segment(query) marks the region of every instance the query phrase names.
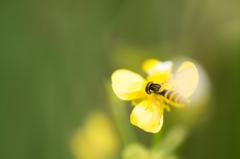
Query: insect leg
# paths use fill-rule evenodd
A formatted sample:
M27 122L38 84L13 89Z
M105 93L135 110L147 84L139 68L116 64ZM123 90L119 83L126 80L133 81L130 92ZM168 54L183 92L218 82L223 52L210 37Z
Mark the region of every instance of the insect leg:
M163 112L160 112L159 115L158 125L160 125L160 123ZM160 100L160 111L162 111L162 108L163 96Z
M150 103L145 109L145 112L148 108L152 103Z

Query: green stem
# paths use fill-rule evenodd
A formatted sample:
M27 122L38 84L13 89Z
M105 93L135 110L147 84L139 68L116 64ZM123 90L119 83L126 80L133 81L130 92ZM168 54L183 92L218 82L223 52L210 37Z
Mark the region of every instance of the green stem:
M158 144L161 139L162 135L162 132L164 131L159 131L158 133L154 134L153 133L151 147L153 148L154 147Z
M128 114L125 106L126 102L119 99L116 96L113 92L110 86L111 85L110 82L106 82L105 87L107 91L110 103L110 108L114 118L116 124L123 142L124 146L125 146L131 143L136 143L137 141L137 139L132 127L132 126L129 121L130 118ZM130 104L129 105L130 107Z

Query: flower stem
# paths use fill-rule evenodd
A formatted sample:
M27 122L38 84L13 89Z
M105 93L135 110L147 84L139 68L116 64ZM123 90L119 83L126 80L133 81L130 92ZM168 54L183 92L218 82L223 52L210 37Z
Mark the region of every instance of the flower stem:
M129 121L129 116L127 113L126 107L125 106L126 102L121 100L116 97L112 90L110 86L110 82L106 82L105 87L106 88L110 103L110 109L113 116L118 129L123 142L124 146L128 145L128 144L137 142L136 136L131 125Z
M159 133L153 134L152 139L151 143L152 142L151 144L152 148L156 146L159 142L161 139L162 135L162 131L157 132Z

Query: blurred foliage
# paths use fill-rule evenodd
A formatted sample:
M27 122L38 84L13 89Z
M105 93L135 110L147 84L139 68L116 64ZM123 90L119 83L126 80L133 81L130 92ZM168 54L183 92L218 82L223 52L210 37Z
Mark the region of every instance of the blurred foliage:
M144 159L175 159L180 158L175 155L174 154L178 148L182 145L187 136L187 129L185 126L181 125L176 125L165 134L158 144L151 149L148 149L144 146L138 143L134 143L127 146L123 149L122 156L123 159L137 159L135 158Z
M97 108L102 109L108 114L112 113L108 96L104 87L104 80L109 79L112 72L120 68L127 68L136 72L141 72L141 63L148 58L156 58L163 61L176 59L184 56L196 60L206 71L212 81L210 101L206 101L203 107L208 109L199 114L191 128L185 144L181 148L177 155L181 158L199 159L206 158L239 158L240 130L238 126L240 108L238 98L240 86L240 62L240 1L236 0L184 0L180 1L174 0L165 1L161 0L136 1L132 0L121 0L63 1L50 0L36 1L24 0L20 1L0 1L0 71L1 88L0 113L0 158L36 159L73 158L69 146L69 141L73 132L84 122L89 113ZM147 133L131 125L136 138L142 145L146 145L146 149L150 147L152 134ZM163 134L173 126L174 121L179 119L173 108L170 113L165 113L163 130ZM132 108L128 102L125 113L129 116ZM134 138L129 144L136 142Z

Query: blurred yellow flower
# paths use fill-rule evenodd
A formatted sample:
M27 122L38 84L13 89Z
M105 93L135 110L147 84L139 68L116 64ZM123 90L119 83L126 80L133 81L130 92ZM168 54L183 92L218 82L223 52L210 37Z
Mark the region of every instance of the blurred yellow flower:
M147 81L139 75L133 72L126 69L120 69L115 71L112 75L112 87L117 97L123 100L132 100L132 102L135 107L132 112L130 119L131 123L148 132L157 133L161 129L163 122L163 112L166 107L166 111L170 111L168 104L173 105L178 107L186 105L188 102L186 99L194 92L197 86L198 80L198 73L195 65L190 62L185 62L179 67L175 76L171 74L173 63L170 61L165 62L161 62L156 59L149 59L144 62L143 66L143 70L148 74ZM158 86L157 91L150 90L149 82L151 82L157 86ZM177 101L179 102L172 102Z
M119 140L114 131L112 125L110 121L106 115L100 112L98 112L89 116L83 128L79 128L74 134L71 139L71 149L76 159L111 159L117 153L119 146Z

